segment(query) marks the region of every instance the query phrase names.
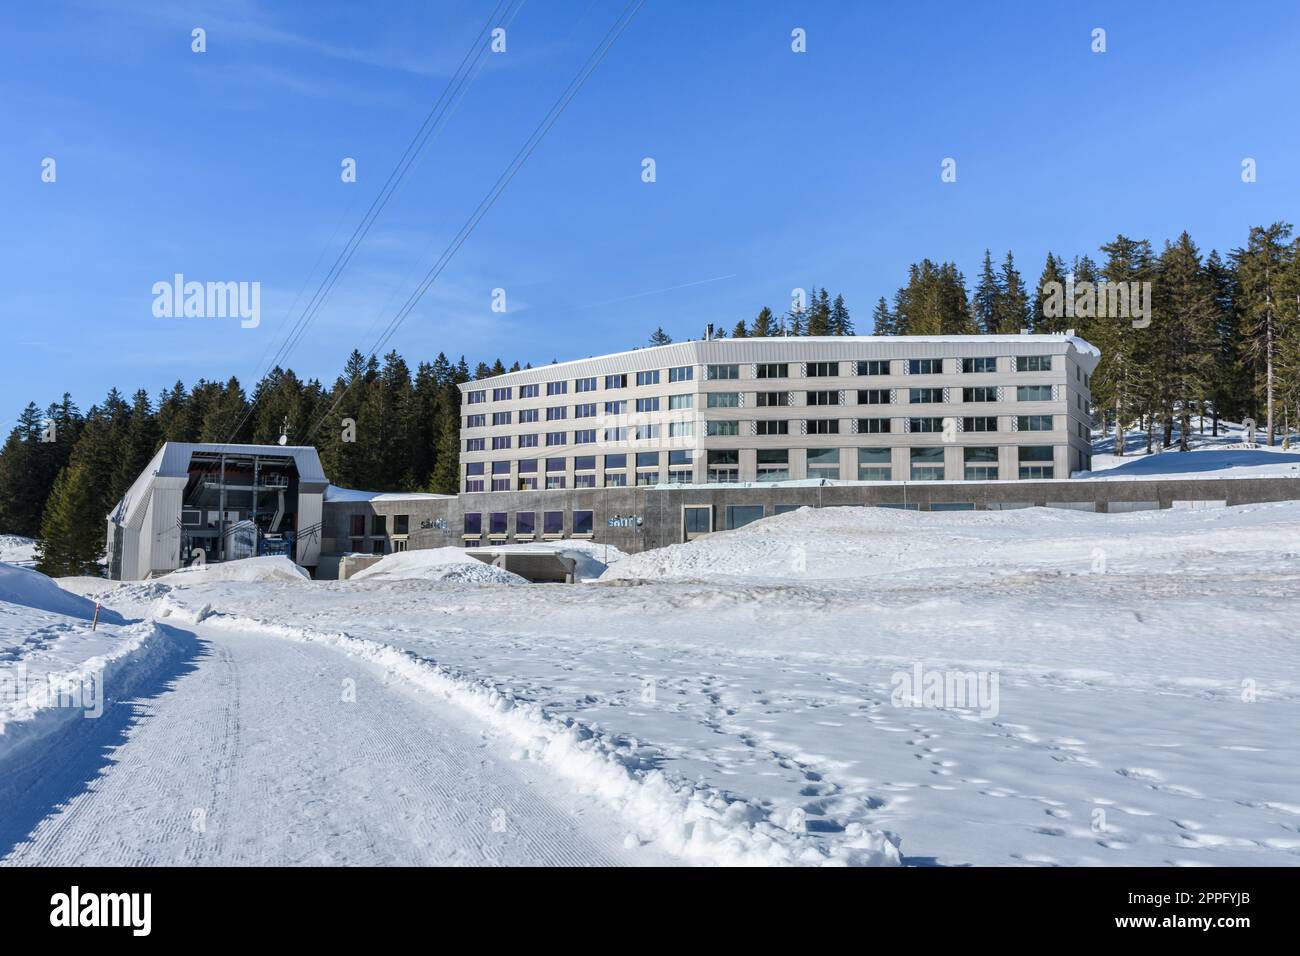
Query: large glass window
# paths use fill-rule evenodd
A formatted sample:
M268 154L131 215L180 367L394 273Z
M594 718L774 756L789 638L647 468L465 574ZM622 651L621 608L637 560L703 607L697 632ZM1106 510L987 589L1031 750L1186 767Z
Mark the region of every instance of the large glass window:
M492 416L492 424L495 426L511 424L511 412L505 411L507 412L495 412Z
M509 449L511 446L511 436L494 436L492 439L492 450L500 450Z
M562 446L566 444L567 440L565 432L552 432L546 434L546 445L549 447L558 446Z
M489 514L489 534L503 536L507 534L507 514L504 512L493 512Z
M915 481L938 480L943 480L945 475L944 460L944 447L913 448L910 450L911 480Z
M806 421L806 433L811 435L830 434L839 434L839 421L836 419L810 419Z
M619 389L627 387L627 376L625 372L620 374L608 375L605 378L605 389Z
M573 513L573 535L591 535L593 532L594 520L594 512L590 510L575 510Z
M789 403L789 393L784 391L778 391L776 392L759 392L756 396L757 407L788 407Z
M540 409L528 409L520 410L519 415L519 424L539 422Z
M913 388L909 390L909 402L912 404L933 404L944 403L943 388L933 387L926 388Z
M757 453L757 481L784 481L790 478L788 449L759 449Z
M527 398L534 398L539 396L539 384L528 384L526 385L521 385L519 395L520 399Z
M562 534L564 530L564 515L562 511L547 511L543 513L544 517L544 527L543 529L545 534Z
M660 463L659 452L638 452L636 455L636 467L641 468L658 468Z
M596 459L593 454L588 456L579 456L574 459L574 467L576 471L587 471L594 470L596 466Z
M1051 431L1053 428L1053 416L1049 415L1022 415L1017 417L1017 426L1019 431Z
M682 394L669 396L669 410L689 409L693 407L693 395L689 394Z
M996 371L996 357L977 357L975 358L965 358L961 360L962 373L992 373Z
M718 407L728 408L739 407L740 401L739 393L731 392L732 393L712 392L707 394L707 407L713 408Z
M979 386L975 387L968 387L963 389L963 401L968 403L975 402L996 402L998 399L998 390L996 386Z
M840 450L836 448L827 448L823 449L808 449L806 454L807 466L807 477L814 479L838 479L840 475Z
M621 415L626 414L628 404L627 400L619 400L604 403L604 410L606 415Z
M739 379L739 366L734 364L707 365L707 379L712 380Z
M518 512L516 515L516 535L531 535L535 533L535 512Z
M463 519L464 535L472 537L480 536L482 531L482 517L481 513L465 513Z
M575 380L575 392L586 392L595 391L597 387L597 379L594 377L587 377Z
M838 391L832 390L824 390L820 391L810 391L806 393L806 404L809 406L830 406L839 404L839 395Z
M649 370L636 373L636 382L637 386L656 385L660 383L660 374L659 370Z
M1053 446L1021 446L1018 451L1019 477L1025 479L1054 478L1054 451Z
M549 396L567 394L567 381L557 381L555 382L548 382L546 386L546 394Z
M739 450L729 449L727 450L707 450L707 481L712 482L735 482L739 480Z
M726 520L728 529L736 529L763 518L763 505L733 505L726 508Z
M493 388L493 401L507 401L511 399L512 395L512 389L509 387Z
M856 368L857 374L861 376L878 375L886 375L890 374L890 364L888 360L868 360L856 362Z
M909 431L914 433L937 432L942 432L944 420L942 417L915 417L908 419L909 427Z
M595 417L597 407L596 403L588 403L574 406L574 418L580 418Z
M660 401L658 397L651 398L642 398L636 400L636 411L639 413L652 412L658 411L660 406Z
M669 379L670 383L684 381L689 381L693 379L693 367L691 366L669 368Z
M583 429L574 431L574 445L589 444L594 444L596 441L596 429Z
M865 481L888 481L892 479L891 452L890 448L858 448L858 480Z
M604 465L606 469L619 469L626 468L627 464L627 453L615 454L606 455L604 459Z
M807 364L807 377L833 377L839 375L839 362L811 362Z
M789 378L788 363L759 363L756 368L756 378Z
M688 534L703 534L711 531L711 509L707 506L686 506L683 511L684 530Z
M963 420L963 430L966 432L994 432L998 430L997 422L997 418L993 416L983 416L979 417L965 417Z
M1029 372L1050 371L1052 366L1052 357L1048 355L1016 356L1016 372Z
M546 421L564 420L567 416L567 409L563 406L555 406L546 408Z
M538 461L534 459L518 461L517 471L521 474L530 473L535 474L538 470Z
M566 470L566 458L548 458L546 461L546 469L547 473L562 472Z
M706 434L709 436L735 436L739 434L739 423L736 421L710 421L706 423Z
M909 360L908 370L910 374L941 374L943 370L942 367L942 359L936 358L929 358L925 359L913 359Z
M858 427L859 433L866 434L876 434L889 433L891 430L891 419L887 418L865 418L858 420Z
M760 420L756 421L756 434L761 436L784 435L788 434L789 424L788 420Z
M992 446L978 447L973 446L964 448L964 474L965 480L973 481L998 480L998 449Z
M858 403L862 405L889 404L891 399L891 390L887 389L868 389L858 391Z

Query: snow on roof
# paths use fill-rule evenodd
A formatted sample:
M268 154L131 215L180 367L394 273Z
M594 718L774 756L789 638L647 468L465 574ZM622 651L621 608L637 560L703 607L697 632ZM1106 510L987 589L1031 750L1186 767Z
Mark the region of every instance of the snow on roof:
M344 502L389 502L454 498L454 495L416 492L376 492L344 488L330 484L325 488L324 501L333 503Z

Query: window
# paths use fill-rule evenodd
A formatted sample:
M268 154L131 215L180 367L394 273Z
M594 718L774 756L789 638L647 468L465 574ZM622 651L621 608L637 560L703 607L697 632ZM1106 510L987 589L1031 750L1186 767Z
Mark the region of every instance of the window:
M707 452L707 481L712 482L736 482L739 478L739 451L734 450L711 450Z
M931 404L944 403L943 388L933 388L913 388L909 390L909 403L914 404Z
M539 422L539 409L534 408L532 409L524 409L519 412L519 424L531 423Z
M590 510L575 510L573 513L573 535L591 535L593 532L594 518L594 512Z
M547 490L562 489L566 487L566 475L547 475L545 485Z
M509 449L511 446L511 436L497 436L492 438L492 450L500 450Z
M483 492L485 484L483 479L479 478L477 479L467 479L465 483L465 491L468 493Z
M944 419L941 417L914 417L909 419L909 431L914 433L927 432L942 432Z
M518 462L517 470L520 474L531 473L536 473L538 469L538 461L535 459L527 459Z
M998 399L998 389L994 386L963 387L963 401L968 403L989 402L996 402Z
M815 435L822 434L839 434L839 421L836 419L811 419L806 422L807 434Z
M636 472L636 484L639 486L645 486L658 484L659 480L659 474L657 470L652 471L640 471Z
M492 423L494 426L511 424L512 418L511 412L495 412L492 416Z
M519 396L521 399L526 398L535 398L539 396L539 384L529 384L527 385L521 385L519 389Z
M637 386L657 385L660 381L660 374L659 370L650 370L636 373L636 382Z
M527 434L518 436L518 448L534 447L538 446L538 434Z
M567 381L556 381L554 382L548 382L546 386L546 394L549 396L567 394Z
M858 420L858 431L862 434L882 434L891 432L891 419L887 418L866 418Z
M759 363L756 368L756 377L761 379L766 378L789 378L788 363Z
M564 420L567 416L567 409L563 406L554 406L546 408L546 421Z
M730 380L739 378L739 366L735 364L723 364L721 365L711 365L707 366L707 378L710 380Z
M485 450L485 438L471 438L465 440L465 450L468 452L481 451Z
M624 373L605 376L605 387L607 390L612 389L619 389L627 387L627 375Z
M886 375L890 374L890 364L888 360L868 360L856 362L856 373L861 376L878 375Z
M669 383L693 380L693 367L691 366L669 368Z
M909 374L941 374L943 370L942 367L942 359L936 358L929 358L925 359L912 359L908 361L908 368Z
M693 437L694 433L694 422L669 422L669 438L676 438Z
M763 505L734 505L726 507L726 521L728 529L736 529L763 518Z
M349 515L350 535L354 537L361 537L365 535L365 515L361 514Z
M537 477L520 477L518 480L518 490L536 490L538 486Z
M788 407L789 403L789 392L760 392L756 394L757 407Z
M756 434L762 436L784 435L788 434L789 424L788 420L758 420L756 423Z
M1049 355L1030 355L1028 356L1016 356L1016 372L1032 372L1051 371L1053 358Z
M806 404L809 406L830 406L839 404L839 393L836 391L810 391L806 393Z
M660 425L639 425L634 427L634 438L638 440L657 439L660 434Z
M998 461L999 457L997 447L965 447L964 452L965 480L974 481L997 480L998 476Z
M1052 401L1052 385L1029 385L1029 386L1017 386L1017 401Z
M628 404L627 400L619 400L604 403L604 410L606 415L621 415L626 414Z
M409 532L409 515L403 515L399 514L394 516L394 526L393 533L396 535L407 535Z
M669 396L669 410L689 409L693 407L693 395L689 394L681 394Z
M516 535L533 535L535 532L535 512L516 512L515 527Z
M625 473L617 472L612 473L607 471L604 477L606 487L622 487L627 485L627 477Z
M711 508L707 506L686 506L683 510L683 517L684 529L687 534L703 534L711 531Z
M484 462L471 462L466 465L466 474L473 476L480 476L484 474Z
M839 372L839 362L813 362L807 364L807 377L829 377L838 376Z
M475 404L484 403L486 400L486 390L476 390L472 391L469 391L466 396L467 404Z
M509 401L512 397L512 389L509 387L493 388L493 401Z
M465 420L465 428L477 428L486 426L486 414L478 414L467 416Z
M840 475L840 452L838 448L829 448L825 449L807 449L807 477L814 479L838 479Z
M891 452L890 448L858 448L858 481L888 481L892 479Z
M636 411L639 413L659 411L660 401L658 397L653 398L644 398L636 400Z
M595 417L597 406L595 403L589 403L574 406L574 418L578 418Z
M707 394L706 403L707 407L712 408L732 408L740 406L740 398L739 393L734 392L730 393L715 392Z
M386 515L377 515L372 516L372 529L371 534L375 536L381 536L386 534Z
M493 512L489 514L489 534L503 536L507 534L507 514L504 512Z
M581 429L574 432L574 444L594 444L596 441L596 429Z
M604 465L606 469L619 469L626 468L627 464L627 454L620 454L606 455L604 459Z
M574 488L596 488L596 474L578 474L574 476Z
M976 358L965 358L961 360L961 371L964 373L992 373L996 371L996 357L978 357Z
M1053 446L1021 446L1018 453L1019 469L1019 477L1023 479L1054 478L1054 451Z
M563 515L563 511L547 511L543 513L544 517L544 525L543 530L545 534L562 534L564 529Z
M736 421L710 421L706 423L706 435L711 436L734 436L739 434L739 423Z
M607 442L618 442L627 441L630 437L633 430L629 427L614 427L604 429L603 436L603 440Z
M670 467L679 466L689 466L693 465L693 452L690 450L675 450L669 452L669 459L668 463Z
M546 434L546 445L549 447L566 445L566 432L552 432Z
M928 448L914 448L910 449L911 475L911 480L915 481L938 480L943 480L945 472L944 465L944 447L930 447Z
M466 513L463 517L464 536L475 537L481 536L482 531L482 515L479 513Z
M635 463L638 468L653 468L657 469L659 466L659 452L638 452L635 457Z
M858 390L858 403L862 405L885 404L890 404L891 396L891 390L887 389Z
M790 476L789 467L789 451L785 449L760 449L757 453L757 477L759 481L780 481L789 480Z
M993 432L998 430L997 421L996 417L988 416L986 417L965 417L963 420L963 431L968 432Z
M564 472L566 468L566 458L548 458L546 461L546 472Z
M1049 415L1022 415L1017 417L1017 428L1021 431L1051 431L1053 428L1053 416Z
M595 391L597 387L597 379L594 377L587 377L575 380L575 392L588 392Z

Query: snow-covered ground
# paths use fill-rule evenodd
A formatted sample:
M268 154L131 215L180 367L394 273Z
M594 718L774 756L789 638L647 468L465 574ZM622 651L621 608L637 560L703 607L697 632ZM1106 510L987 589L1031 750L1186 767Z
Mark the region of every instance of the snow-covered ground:
M1153 447L1153 453L1146 454L1146 434L1134 431L1126 432L1123 457L1115 455L1115 436L1093 432L1093 470L1073 476L1108 480L1192 477L1237 478L1286 477L1300 478L1300 450L1297 446L1297 436L1291 436L1291 448L1284 450L1282 432L1275 436L1276 444L1268 447L1263 427L1256 429L1254 444L1250 443L1248 431L1239 423L1219 421L1219 435L1214 435L1213 422L1194 417L1188 437L1189 451L1178 451L1178 430L1174 432L1174 443L1168 448Z
M188 767L224 760L227 793L168 797L221 804L259 799L298 809L236 824L239 840L214 848L184 832L135 855L102 853L101 861L164 857L232 862L482 861L482 813L458 782L428 783L439 749L409 723L423 706L435 735L478 734L494 764L475 786L528 786L528 805L565 800L582 818L567 831L546 813L511 817L541 841L500 857L503 863L585 858L607 862L1198 865L1300 864L1300 612L1293 601L1300 575L1300 501L1208 511L1104 515L1052 510L934 514L858 508L804 509L686 544L614 560L599 582L574 585L481 584L427 573L448 559L412 551L415 572L323 583L230 570L226 580L181 576L111 588L90 578L67 582L132 616L153 614L177 641L193 640L195 671L153 701L177 722L144 720L129 733L122 762L149 764L151 748L196 748ZM420 806L442 787L471 824L468 846L425 826L426 851L382 845L409 833ZM371 844L356 843L339 829L361 809L336 805L356 796L329 775L380 760L362 803L385 820ZM61 812L39 822L37 840L16 845L11 861L56 858L85 834ZM377 721L416 737L414 754L352 749ZM340 675L364 679L370 711L336 711ZM238 693L241 740L221 745L235 718L218 714L220 695ZM187 684L198 687L206 718L183 707ZM378 791L395 785L407 794L401 813ZM132 796L125 770L112 780L116 801ZM79 818L108 820L91 793ZM141 814L152 819L173 805L150 798ZM288 760L291 770L278 781L272 763ZM145 838L115 823L121 841ZM187 745L183 725L202 727ZM438 857L440 838L456 850Z
M11 534L0 534L0 562L25 567L33 567L35 563L36 542L32 539L24 536Z

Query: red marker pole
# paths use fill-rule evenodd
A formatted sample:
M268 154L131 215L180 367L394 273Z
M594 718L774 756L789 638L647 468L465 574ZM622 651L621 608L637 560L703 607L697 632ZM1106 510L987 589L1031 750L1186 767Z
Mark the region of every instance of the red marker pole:
M96 604L93 621L92 622L92 632L96 630L99 613L101 608L101 604L97 600Z

